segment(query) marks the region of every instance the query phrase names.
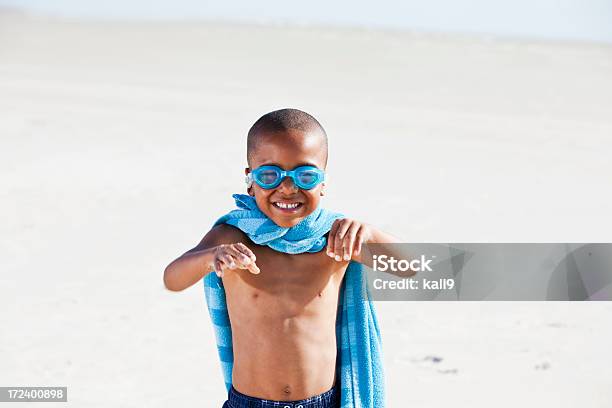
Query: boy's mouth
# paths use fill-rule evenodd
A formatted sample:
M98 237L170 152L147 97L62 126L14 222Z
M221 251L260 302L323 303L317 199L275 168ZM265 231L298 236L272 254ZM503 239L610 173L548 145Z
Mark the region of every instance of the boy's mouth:
M292 212L296 212L303 204L304 203L296 202L273 202L273 207L283 212L292 213Z

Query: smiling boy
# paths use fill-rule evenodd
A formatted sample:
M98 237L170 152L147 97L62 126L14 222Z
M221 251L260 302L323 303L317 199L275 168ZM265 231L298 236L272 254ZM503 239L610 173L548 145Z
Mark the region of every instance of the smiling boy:
M326 250L297 253L285 253L253 242L253 237L228 224L216 225L207 233L198 245L168 265L164 273L164 284L171 291L181 291L199 281L210 272L215 271L222 280L231 327L233 352L233 367L229 397L224 407L267 406L276 402L291 402L291 407L340 407L337 377L337 355L336 322L341 284L350 261L361 262L361 244L395 242L392 237L369 225L347 218L334 219L327 237ZM323 128L313 116L295 109L285 109L265 114L253 125L248 134L246 168L248 199L281 231L297 231L319 211L320 202L325 190L325 171L328 157L327 136Z

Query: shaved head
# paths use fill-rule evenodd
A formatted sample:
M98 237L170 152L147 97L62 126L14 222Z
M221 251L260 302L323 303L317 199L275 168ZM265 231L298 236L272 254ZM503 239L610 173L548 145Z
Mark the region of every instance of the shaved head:
M264 115L255 122L248 132L247 143L247 159L250 167L252 161L253 155L257 150L260 144L266 139L266 135L274 134L279 135L287 132L291 130L296 130L321 137L322 147L325 151L325 164L327 161L327 155L328 145L326 132L319 122L315 118L309 114L300 110L287 108L271 112Z

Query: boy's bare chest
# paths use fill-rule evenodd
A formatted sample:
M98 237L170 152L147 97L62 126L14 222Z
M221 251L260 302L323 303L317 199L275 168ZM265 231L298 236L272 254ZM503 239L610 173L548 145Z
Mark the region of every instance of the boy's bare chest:
M272 294L285 294L299 293L303 294L320 292L330 287L339 287L348 263L344 262L338 262L327 256L324 250L317 253L308 253L292 255L278 252L266 247L260 246L245 242L257 258L256 263L260 269L260 274L255 275L246 270L231 271L224 279L224 283L226 282L235 288L241 287Z

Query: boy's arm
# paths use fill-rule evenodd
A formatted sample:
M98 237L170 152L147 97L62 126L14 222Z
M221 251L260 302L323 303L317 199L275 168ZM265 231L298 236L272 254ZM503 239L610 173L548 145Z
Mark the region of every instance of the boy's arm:
M210 230L197 246L170 263L164 270L164 286L171 291L181 291L191 286L200 280L208 273L214 270L220 277L225 269L247 269L253 274L259 273L259 269L255 263L256 258L250 249L240 242L242 237L238 231L232 227L225 225L219 225Z

